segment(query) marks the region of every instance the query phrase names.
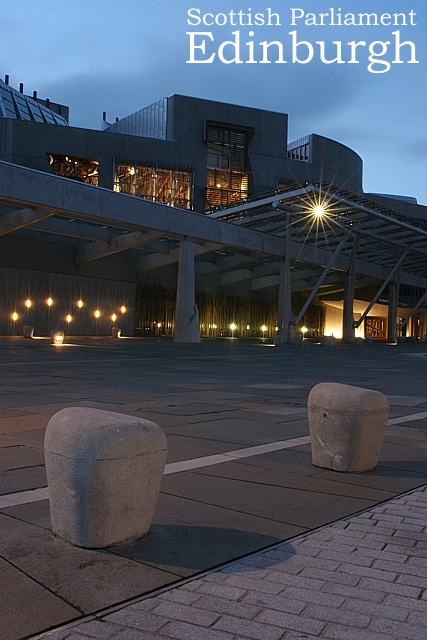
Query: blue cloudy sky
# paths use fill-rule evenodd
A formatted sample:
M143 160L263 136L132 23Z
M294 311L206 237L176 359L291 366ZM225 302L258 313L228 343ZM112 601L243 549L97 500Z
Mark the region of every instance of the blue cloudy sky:
M424 0L130 0L123 3L114 0L0 0L0 75L9 74L12 86L18 88L21 81L27 94L37 90L40 96L71 106L71 125L99 129L103 110L109 121L125 116L158 99L177 93L289 113L289 141L314 132L337 140L356 150L364 160L364 191L410 195L427 205L427 8ZM221 26L187 25L188 11L193 9L193 15L242 13L242 21L248 21L247 13L267 13L268 8L279 15L281 26L226 25ZM330 8L335 10L335 17L349 13L405 14L408 25L360 26L329 26ZM234 31L239 31L242 64L225 64L218 59L218 48L222 42L235 38ZM279 41L283 42L285 64L261 64L261 41ZM297 42L306 41L313 45L313 59L307 65L292 61L292 31ZM386 53L372 66L376 71L391 67L385 73L372 73L368 70L369 47L373 41L390 42ZM213 63L185 63L191 57L189 32L209 32L210 36L193 36L197 46L206 40L205 54L200 48L194 50L194 59L206 59L216 52ZM341 42L343 63L323 64L319 58L320 45L315 42L325 42L326 60L336 57L336 42ZM396 58L395 41L414 42L417 64L408 64L413 52L408 44L401 48L401 65L393 62ZM320 13L327 13L324 26L303 23L311 12L320 23ZM349 64L352 54L348 42L366 42L355 49L358 63ZM250 41L254 42L253 64L247 63ZM301 60L308 54L307 44L296 49ZM224 57L231 60L234 50L229 44L224 50ZM269 49L269 57L274 62L277 49L276 44ZM300 17L292 24L292 9ZM378 53L382 45L376 44L374 52Z

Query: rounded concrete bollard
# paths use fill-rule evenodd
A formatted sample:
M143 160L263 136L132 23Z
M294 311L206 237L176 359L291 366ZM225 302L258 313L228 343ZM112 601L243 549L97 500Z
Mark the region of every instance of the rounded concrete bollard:
M120 338L121 336L121 329L117 327L113 326L111 330L113 339L114 338Z
M148 534L157 501L167 454L166 438L161 428L153 422L132 416L90 408L73 407L59 411L49 421L45 436L45 455L48 484L52 530L54 534L75 545L87 548L101 548L131 542Z
M34 331L34 327L27 325L26 324L23 328L23 337L25 338L32 339L33 337Z
M371 470L377 465L385 432L389 411L389 404L386 396L379 392L338 383L319 383L311 390L308 399L308 416L311 441L313 465L337 471L359 473Z
M332 336L320 336L320 342L322 346L332 347L336 347L337 342L336 338Z

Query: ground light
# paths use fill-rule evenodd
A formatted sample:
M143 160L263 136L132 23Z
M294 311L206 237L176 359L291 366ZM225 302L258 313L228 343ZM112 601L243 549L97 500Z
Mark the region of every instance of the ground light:
M51 334L51 343L54 345L62 345L64 341L65 335L64 337L64 332L60 331L52 331Z

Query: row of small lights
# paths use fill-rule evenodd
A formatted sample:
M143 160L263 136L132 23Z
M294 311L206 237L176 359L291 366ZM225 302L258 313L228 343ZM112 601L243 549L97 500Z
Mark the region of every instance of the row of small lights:
M229 327L231 331L235 331L238 327L235 323L233 323L229 325ZM299 330L304 334L308 332L308 328L304 326ZM266 332L268 328L266 325L262 325L260 328L262 332ZM215 329L217 328L217 324L212 324L212 328ZM248 330L250 329L250 325L246 325L246 329ZM279 330L277 326L276 325L275 329L276 333Z
M29 310L33 306L33 302L29 299L24 302L24 306ZM15 322L19 320L19 315L16 311L11 314L11 319ZM46 303L49 308L53 306L54 301L50 296L46 301ZM96 319L100 318L102 314L100 310L96 309L93 314ZM83 300L79 299L76 304L79 309L83 308L84 304ZM71 323L73 319L72 315L68 314L65 318L67 323ZM121 314L126 314L127 309L123 304L120 309ZM117 314L113 313L111 316L111 319L114 323L117 319Z

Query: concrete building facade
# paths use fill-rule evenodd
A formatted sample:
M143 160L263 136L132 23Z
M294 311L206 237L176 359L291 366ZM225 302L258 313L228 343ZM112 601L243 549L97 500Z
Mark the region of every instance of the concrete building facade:
M119 325L125 335L174 335L176 325L182 340L187 342L185 325L192 322L187 341L194 341L195 307L200 334L207 337L226 335L274 337L277 333L290 339L304 327L312 338L328 332L341 338L347 312L347 337L395 338L404 331L398 328L419 301L426 285L419 261L406 255L395 270L406 241L426 219L426 208L410 202L363 194L361 158L351 148L315 134L288 143L288 115L176 95L166 98L110 125L104 116L102 132L68 126L68 108L31 97L0 81L0 335L19 333L29 323L41 334L57 327L75 335L110 335L112 325ZM422 301L404 329L418 338L426 334ZM317 235L305 219L317 205L326 210L332 206L327 224L317 225ZM384 245L380 236L388 223L391 243ZM177 284L179 300L187 300L176 318ZM399 306L398 286L408 300ZM389 320L391 299L395 307L395 320ZM417 246L421 255L425 236L421 233ZM397 214L402 226L389 227ZM355 224L358 229L359 249L355 249ZM363 315L368 303L374 301L368 314Z

